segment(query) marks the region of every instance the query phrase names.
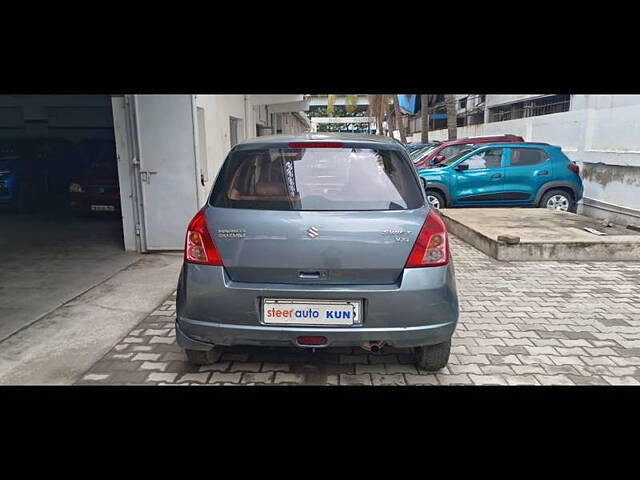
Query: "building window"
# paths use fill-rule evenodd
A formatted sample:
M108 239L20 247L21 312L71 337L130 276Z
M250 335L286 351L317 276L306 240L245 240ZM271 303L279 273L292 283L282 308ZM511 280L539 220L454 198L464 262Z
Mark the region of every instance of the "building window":
M230 125L230 148L232 148L238 143L239 135L239 119L233 117L229 117ZM256 135L257 137L257 133L256 131Z
M466 109L467 103L467 98L464 98L459 100L459 108L462 109Z
M519 102L507 105L500 105L489 110L489 122L496 122L544 115L568 111L570 104L570 95L552 95L545 97Z

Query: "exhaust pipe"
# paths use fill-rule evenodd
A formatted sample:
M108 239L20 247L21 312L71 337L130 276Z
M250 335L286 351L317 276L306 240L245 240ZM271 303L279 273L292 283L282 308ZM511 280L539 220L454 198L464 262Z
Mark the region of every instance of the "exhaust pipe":
M364 342L361 346L362 349L369 351L373 353L377 353L380 352L385 344L385 341L367 341L369 342Z

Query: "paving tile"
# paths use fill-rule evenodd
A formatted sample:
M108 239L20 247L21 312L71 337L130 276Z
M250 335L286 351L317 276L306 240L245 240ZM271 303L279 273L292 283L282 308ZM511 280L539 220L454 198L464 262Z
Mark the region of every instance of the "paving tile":
M211 383L229 383L233 384L235 383L239 383L241 378L242 374L241 372L229 373L213 372L208 382Z
M501 375L479 375L471 374L470 378L474 385L506 385L508 384L505 376Z
M160 382L173 383L178 374L176 373L168 373L150 372L147 378L148 381L155 382Z
M371 376L368 374L359 374L351 375L347 374L343 374L339 376L340 385L355 386L367 386L372 384Z
M305 377L303 374L292 373L276 372L274 383L279 384L300 384L304 383Z
M212 373L206 372L202 372L198 373L188 373L181 375L176 381L179 383L184 382L195 383L193 382L202 383L206 383Z
M373 385L406 385L405 377L401 373L395 374L382 374L372 373L371 378Z

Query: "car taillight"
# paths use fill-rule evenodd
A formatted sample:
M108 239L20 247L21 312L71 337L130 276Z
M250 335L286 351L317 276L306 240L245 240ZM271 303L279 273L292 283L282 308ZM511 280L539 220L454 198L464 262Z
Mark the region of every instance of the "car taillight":
M189 224L187 231L185 243L185 261L189 263L220 266L223 265L221 258L210 235L207 227L204 209L201 209L193 218Z
M578 164L574 162L569 162L568 167L568 169L578 175L579 175L580 169Z
M426 267L446 265L449 261L449 256L446 227L440 216L435 210L431 209L420 231L406 264L406 268Z
M83 193L84 191L83 187L80 184L76 183L71 183L69 187L69 191L73 193Z

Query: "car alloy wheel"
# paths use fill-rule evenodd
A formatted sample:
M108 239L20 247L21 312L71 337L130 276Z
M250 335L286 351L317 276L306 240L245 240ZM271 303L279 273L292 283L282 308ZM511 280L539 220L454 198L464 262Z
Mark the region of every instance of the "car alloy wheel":
M554 195L547 200L546 207L550 209L565 211L569 210L570 203L568 198L562 195L556 194L558 195Z
M438 198L432 195L427 195L427 198L430 204L433 208L440 209L441 206Z

